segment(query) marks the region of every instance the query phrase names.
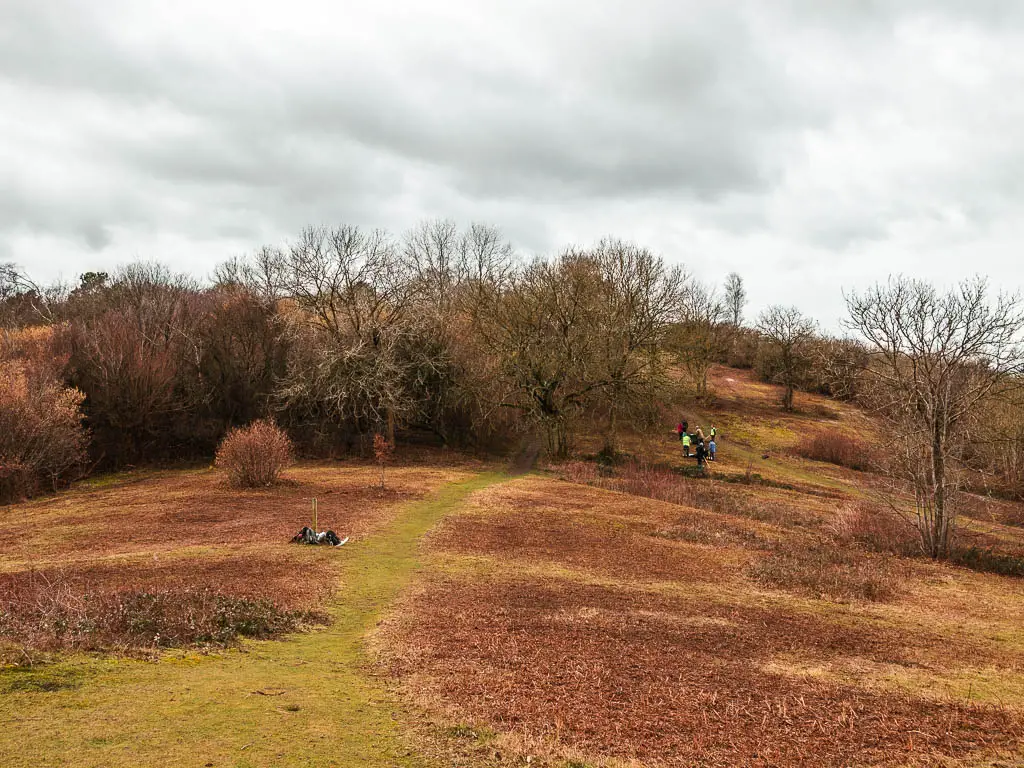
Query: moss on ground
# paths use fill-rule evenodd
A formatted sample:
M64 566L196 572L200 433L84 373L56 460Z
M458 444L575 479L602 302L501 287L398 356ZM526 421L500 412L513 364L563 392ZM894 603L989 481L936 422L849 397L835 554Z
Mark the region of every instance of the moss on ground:
M413 766L423 764L403 738L397 706L384 683L373 676L365 650L365 636L419 566L418 545L423 534L471 493L499 480L496 474L483 474L449 485L428 500L408 505L384 530L344 550L343 587L331 606L332 625L325 630L293 636L285 641L246 642L237 650L208 656L174 653L156 662L76 656L33 670L12 667L0 672L0 718L7 726L0 731L0 764L8 768L35 766L375 766Z

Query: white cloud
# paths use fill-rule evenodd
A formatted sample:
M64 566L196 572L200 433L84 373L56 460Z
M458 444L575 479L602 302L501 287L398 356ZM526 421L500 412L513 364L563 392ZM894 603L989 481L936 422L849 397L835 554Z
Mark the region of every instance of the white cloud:
M795 303L833 327L842 312L842 292L899 271L947 282L979 270L1010 289L1021 285L1018 253L1024 210L1024 6L1011 2L688 2L487 2L265 3L120 1L101 4L8 0L0 9L0 250L43 280L150 256L204 275L222 258L287 238L305 224L350 222L401 230L428 216L497 223L526 252L546 251L611 234L639 239L711 280L735 269L748 278L754 310L774 302Z

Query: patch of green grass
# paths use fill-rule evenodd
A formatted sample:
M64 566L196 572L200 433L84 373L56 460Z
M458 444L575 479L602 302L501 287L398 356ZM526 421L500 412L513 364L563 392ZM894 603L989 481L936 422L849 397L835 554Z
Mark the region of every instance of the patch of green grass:
M152 473L131 470L120 472L114 472L97 475L87 478L75 483L75 488L83 490L93 490L108 489L112 488L149 477Z
M56 680L78 672L89 676L80 686L47 691L7 690L21 672L0 671L0 718L7 726L0 731L0 765L11 768L47 765L166 766L213 764L219 766L420 766L403 739L395 702L383 682L370 674L364 638L419 566L418 545L423 534L473 492L501 479L498 475L484 474L445 487L430 499L406 506L382 532L346 546L341 589L330 610L332 624L324 630L293 636L284 641L247 641L238 649L201 657L172 655L156 663L118 658L69 657L45 669ZM45 727L46 738L36 738L41 727Z
M38 667L22 667L7 668L0 678L0 694L25 693L52 693L57 691L77 689L81 686L85 677L83 673L74 669L54 669L46 666Z

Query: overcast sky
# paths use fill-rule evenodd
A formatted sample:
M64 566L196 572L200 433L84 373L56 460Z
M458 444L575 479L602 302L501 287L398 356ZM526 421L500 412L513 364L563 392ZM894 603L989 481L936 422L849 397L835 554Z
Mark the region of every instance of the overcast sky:
M1024 284L1024 2L753 0L741 1L620 0L458 0L353 2L186 0L1 0L0 5L0 261L15 261L44 281L149 257L205 277L217 262L265 243L282 243L308 224L354 223L399 232L427 217L495 223L524 254L545 253L612 234L645 244L711 282L735 270L746 278L752 314L769 303L794 303L830 327L842 313L842 291L901 272L946 283L980 271L1012 291Z

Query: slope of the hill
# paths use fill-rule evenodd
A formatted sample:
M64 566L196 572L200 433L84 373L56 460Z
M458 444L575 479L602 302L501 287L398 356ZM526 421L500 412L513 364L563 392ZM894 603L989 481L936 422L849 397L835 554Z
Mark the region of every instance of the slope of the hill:
M778 409L778 389L753 381L748 373L721 368L713 371L714 400L684 406L647 434L622 434L622 449L635 458L611 468L583 458L599 446L583 440L577 459L512 479L498 478L479 462L438 454L388 468L388 491L376 490L377 468L358 462L311 464L289 470L287 485L264 491L231 492L213 471L139 473L85 484L65 494L0 509L0 744L2 765L398 765L705 766L765 765L1008 766L1024 762L1024 592L1022 580L907 556L885 538L907 533L879 523L876 476L799 457L793 448L818 429L843 433L879 450L875 425L854 407L802 394L792 415ZM268 617L244 612L268 604L286 618L309 610L330 623L271 642L256 640L200 653L162 650L167 638L146 634L159 620L187 628L201 620L241 627ZM1011 552L1022 551L1022 505L977 503L965 522ZM699 479L668 431L681 418L720 430L719 460ZM339 550L302 549L283 542L309 519L309 498L319 498L321 521L353 539ZM109 635L95 632L96 606L115 609ZM117 602L125 593L164 596L155 602ZM228 605L189 601L213 593L230 596Z
M872 436L871 421L853 407L806 395L799 396L797 414L781 413L776 388L756 383L745 372L719 369L714 373L715 401L678 415L720 431L719 461L705 479L694 479L676 471L687 463L669 433L623 436L624 450L644 460L607 471L579 460L475 494L462 515L448 517L431 539L431 568L378 639L384 657L418 706L465 735L461 759L500 763L494 755L534 754L555 764L706 765L1017 765L1024 757L1024 595L1021 580L864 548L848 529L871 510L871 476L799 458L790 451L806 432L824 428Z
M56 766L416 766L424 764L402 733L398 703L368 667L364 641L379 615L415 571L419 537L470 493L501 478L467 465L446 469L420 465L391 468L388 493L375 490L376 468L333 464L290 470L293 486L257 492L229 493L211 473L159 473L125 485L121 479L97 489L82 488L57 498L5 509L4 578L17 575L36 551L47 571L66 570L59 596L65 602L89 601L91 589L164 590L173 597L180 588L204 586L227 594L260 594L293 603L313 602L330 620L329 626L276 641L248 641L233 649L198 653L152 649L148 659L66 652L41 658L32 653L31 638L4 639L5 625L0 620L0 644L10 663L0 665L0 766ZM352 540L341 549L289 546L280 539L306 521L304 496L313 492L321 496L321 520L352 534ZM44 540L32 539L14 547L12 530L38 519L51 533L67 535L47 554ZM98 541L118 537L103 548Z

